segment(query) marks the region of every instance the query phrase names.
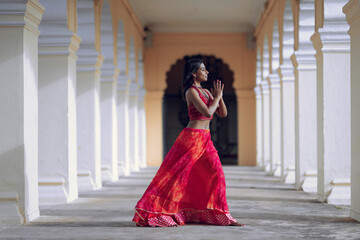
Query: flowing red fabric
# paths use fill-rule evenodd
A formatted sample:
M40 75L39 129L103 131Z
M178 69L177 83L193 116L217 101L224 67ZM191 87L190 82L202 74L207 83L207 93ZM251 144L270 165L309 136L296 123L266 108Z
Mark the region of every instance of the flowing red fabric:
M133 220L140 226L165 227L182 225L190 222L221 225L228 225L236 221L230 216L226 198L226 193L225 178L219 157L211 139L210 130L185 128L179 135L144 194L135 207L135 214Z

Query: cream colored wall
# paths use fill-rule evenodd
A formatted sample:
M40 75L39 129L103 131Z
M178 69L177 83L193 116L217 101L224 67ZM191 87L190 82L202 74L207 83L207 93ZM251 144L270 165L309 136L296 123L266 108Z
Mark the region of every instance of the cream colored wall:
M238 102L238 161L239 165L256 165L256 152L255 129L256 114L255 111L255 96L252 91L255 86L255 53L254 49L246 49L246 33L153 33L153 46L145 50L144 60L145 86L147 93L145 101L147 125L147 157L149 166L159 166L162 161L163 144L162 133L162 99L166 85L166 74L170 69L171 65L176 63L177 60L182 58L187 55L193 55L197 54L208 55L212 55L223 60L227 64L234 73L234 81L233 86L236 90Z

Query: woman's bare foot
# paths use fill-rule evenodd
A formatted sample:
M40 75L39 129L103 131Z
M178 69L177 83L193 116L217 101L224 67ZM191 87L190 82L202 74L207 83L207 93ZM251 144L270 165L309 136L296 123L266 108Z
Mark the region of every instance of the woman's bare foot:
M246 225L241 223L235 222L234 222L229 225L231 226L244 226Z

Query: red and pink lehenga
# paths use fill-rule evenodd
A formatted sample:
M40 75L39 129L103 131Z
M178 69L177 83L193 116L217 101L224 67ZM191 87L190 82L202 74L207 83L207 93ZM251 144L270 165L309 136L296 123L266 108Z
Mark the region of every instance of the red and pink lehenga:
M135 207L135 214L133 220L139 226L164 227L183 225L186 223L200 223L220 225L229 225L237 221L230 215L226 199L226 193L225 178L219 157L211 139L210 130L200 129L185 128L179 135L144 194ZM201 98L207 105L211 104L203 95L199 93ZM192 111L189 107L189 115L193 116Z

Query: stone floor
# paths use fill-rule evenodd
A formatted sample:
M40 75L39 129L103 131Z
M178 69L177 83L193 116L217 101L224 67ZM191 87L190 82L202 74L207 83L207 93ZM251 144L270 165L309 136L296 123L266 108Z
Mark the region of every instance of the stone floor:
M227 179L227 197L231 215L240 222L245 223L246 227L197 225L189 225L173 228L147 228L136 227L131 221L133 214L133 208L154 175L156 169L148 168L112 183L105 183L101 190L81 193L79 199L69 204L40 207L41 217L27 225L21 226L8 226L0 225L0 239L131 239L152 239L156 240L167 239L202 239L206 240L215 239L332 239L360 239L360 223L356 222L349 218L349 206L337 206L320 203L316 201L315 197L307 193L295 191L292 186L281 183L278 178L269 176L259 169L252 167L224 167L225 174Z

